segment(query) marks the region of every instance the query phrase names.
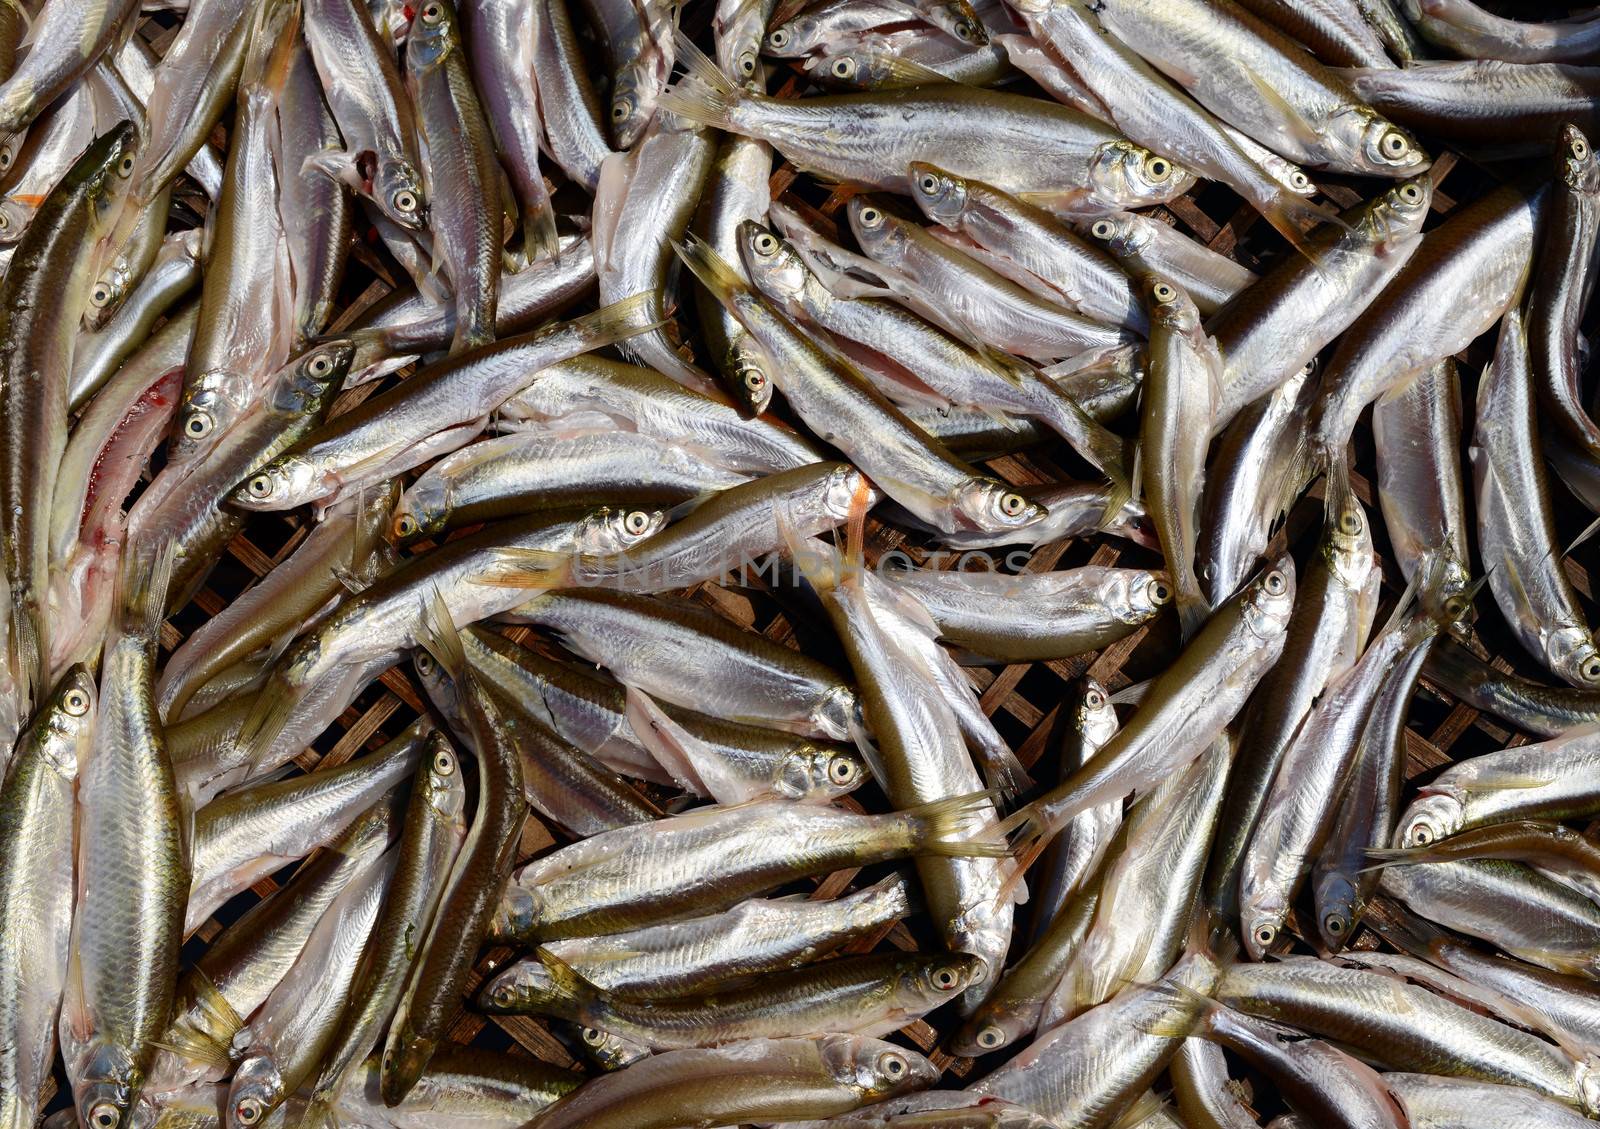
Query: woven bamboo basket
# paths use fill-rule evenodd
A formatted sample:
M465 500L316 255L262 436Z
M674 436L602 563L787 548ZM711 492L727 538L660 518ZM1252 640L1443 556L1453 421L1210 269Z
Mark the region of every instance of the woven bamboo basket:
M983 708L1039 782L1053 782L1058 773L1060 707L1076 679L1090 674L1114 691L1153 676L1167 665L1177 645L1176 617L1164 616L1103 651L1042 663L967 668ZM162 657L292 553L311 528L311 517L303 511L252 514L194 598L162 627ZM1410 713L1407 777L1412 786L1449 762L1533 739L1451 697L1424 680ZM383 745L429 706L405 664L371 684L326 733L294 759L300 771L334 766ZM1284 240L1228 189L1204 182L1188 194L1148 213L1254 270L1265 270L1289 249ZM741 625L848 670L838 643L816 617L786 613L789 594L764 587L730 587L707 582L683 593ZM534 1057L569 1069L593 1070L549 1024L538 1018L480 1015L465 997L449 1031L455 1043ZM398 286L410 285L376 239L364 237L358 226L331 330L345 328ZM979 1061L950 1054L944 1046L960 1021L948 1006L890 1036L926 1054L946 1073L939 1086L960 1089L1009 1056L1009 1050ZM1091 564L1159 568L1160 555L1126 541L1096 535L1043 546L1030 557L1025 571L1047 571ZM1435 149L1432 226L1514 171ZM819 186L780 158L770 179L773 196L797 207L831 235L838 234L852 188ZM1405 588L1376 508L1375 471L1369 428L1358 431L1353 484L1370 514L1385 572L1378 622L1382 623ZM1030 486L1089 473L1063 444L1051 442L984 464L1013 485ZM921 567L954 567L958 558L919 535L869 518L865 550L869 563L894 550ZM1521 651L1486 595L1479 602L1478 638L1496 667L1548 680ZM292 867L258 883L200 926L184 948L185 965L196 959L227 925L293 875ZM1320 485L1293 507L1270 550L1289 547L1302 564L1321 520ZM937 948L929 923L914 916L861 941L849 950ZM831 899L879 878L884 870L836 872L786 892ZM1465 458L1476 378L1493 345L1480 340L1464 356L1461 368L1468 426L1461 439ZM518 864L567 839L534 814L527 819ZM1342 209L1372 191L1375 183L1318 177L1328 201ZM1587 511L1555 484L1560 535L1568 541L1590 520ZM158 53L167 49L178 23L169 13L146 17L138 31ZM1235 1075L1247 1078L1263 1121L1283 1109L1268 1083L1234 1063ZM482 951L467 996L516 954L503 946ZM408 368L383 381L344 392L332 408L335 415L411 374ZM769 88L779 96L799 96L809 84L794 68L775 68ZM682 27L705 45L711 2L688 4ZM1587 568L1571 557L1564 563L1594 622L1596 610ZM586 196L566 185L555 196L558 214L586 212ZM507 628L510 638L556 655L561 649L529 628ZM205 198L186 181L177 196L193 217L205 215ZM882 795L871 784L844 803L886 811ZM49 1111L67 1104L68 1087L58 1065ZM1376 937L1364 930L1353 940L1356 947L1372 947ZM670 791L643 785L657 800L672 800ZM1019 938L1029 925L1028 909L1019 912ZM212 140L225 144L226 119ZM692 307L681 318L693 330Z

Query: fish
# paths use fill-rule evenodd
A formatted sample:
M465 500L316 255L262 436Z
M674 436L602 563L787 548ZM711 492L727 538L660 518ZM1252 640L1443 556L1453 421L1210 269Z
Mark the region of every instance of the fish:
M1103 243L1129 274L1154 273L1170 278L1189 295L1203 315L1212 316L1258 280L1254 272L1162 223L1134 212L1113 211L1072 222L1086 236Z
M602 114L598 97L588 76L583 50L566 0L535 0L533 72L545 139L553 159L568 177L592 193L598 187L602 162L613 153L604 127L609 118Z
M691 228L729 264L740 264L740 233L743 223L764 221L773 201L770 186L772 155L770 147L760 140L728 135L718 142L715 156ZM744 326L705 288L695 288L695 304L712 363L730 397L752 416L762 416L771 402L773 384L766 371L769 361Z
M1306 4L1291 3L1286 0L1242 0L1242 5L1254 14L1309 47L1319 60L1333 67L1357 67L1390 68L1395 67L1382 38L1356 0L1313 0Z
M30 125L48 105L72 86L108 52L126 38L140 9L134 0L110 0L101 4L81 5L68 0L46 0L32 16L27 35L28 43L44 45L21 56L0 84L0 136L13 136Z
M339 1092L332 1113L339 1124L374 1129L402 1129L412 1118L451 1117L469 1118L476 1124L512 1129L526 1121L530 1113L548 1107L578 1088L583 1078L578 1074L519 1055L491 1053L479 1048L442 1047L405 1100L391 1109L383 1100L380 1087L381 1056L373 1055L357 1065Z
M1361 99L1399 123L1460 144L1491 147L1536 145L1541 141L1555 142L1569 123L1590 134L1600 127L1600 117L1595 114L1593 97L1600 84L1600 68L1558 63L1515 63L1492 60L1475 59L1456 61L1419 61L1400 68L1357 69L1340 72Z
M1551 1099L1519 1086L1440 1077L1423 1074L1392 1072L1383 1075L1384 1084L1404 1111L1413 1129L1475 1129L1507 1124L1525 1125L1532 1129L1581 1129L1586 1118Z
M1526 63L1590 61L1600 52L1600 27L1591 19L1545 22L1503 18L1468 0L1401 0L1402 11L1425 41L1462 57Z
M1427 679L1468 704L1509 721L1518 728L1545 738L1556 737L1570 730L1586 727L1600 720L1596 715L1600 700L1593 691L1561 686L1546 686L1490 666L1461 645L1447 639L1431 651L1424 669Z

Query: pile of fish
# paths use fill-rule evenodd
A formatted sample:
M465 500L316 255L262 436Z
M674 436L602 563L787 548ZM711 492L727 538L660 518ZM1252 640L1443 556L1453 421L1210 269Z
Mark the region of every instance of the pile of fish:
M1600 211L1600 15L1467 0L821 0L170 0L0 0L0 1091L0 1129L301 1126L391 1129L800 1129L1559 1129L1600 1119L1600 841L1600 667L1583 574L1565 559L1600 504L1600 431L1584 378ZM1407 724L1415 705L1476 725L1474 755L1452 762ZM1060 702L1028 683L1028 736L995 710L1036 662L1076 681ZM496 1024L542 1057L493 1048Z

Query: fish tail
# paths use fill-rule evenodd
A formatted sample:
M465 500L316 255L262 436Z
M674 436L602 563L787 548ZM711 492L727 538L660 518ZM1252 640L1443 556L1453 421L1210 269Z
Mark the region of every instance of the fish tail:
M912 823L916 853L946 857L976 857L999 858L1009 857L1012 851L1002 838L993 834L993 826L980 829L981 838L975 838L968 825L971 818L992 815L995 792L979 791L935 801L904 810L900 813Z
M439 589L434 586L431 599L422 606L419 632L419 643L453 681L459 682L468 669L467 660L462 641L448 605Z
M567 323L567 328L586 341L589 349L597 349L640 334L646 333L666 325L670 319L662 317L659 312L659 295L649 291L643 291Z
M658 106L703 125L726 128L731 120L731 113L743 96L740 90L703 51L679 29L674 30L678 61L684 65L685 77L661 95Z
M136 552L126 554L118 584L121 629L124 634L154 641L166 614L166 606L177 554L176 542L165 542L150 556Z
M1180 624L1181 639L1186 642L1193 638L1205 624L1211 613L1211 606L1197 590L1189 593L1180 592L1177 597L1177 608Z
M1379 897L1372 900L1367 909L1366 924L1380 935L1383 939L1402 951L1425 958L1444 949L1449 943L1450 938L1442 929L1407 911L1397 903L1385 897ZM1369 857L1379 852L1369 851ZM1401 852L1386 852L1395 855Z
M569 964L546 947L541 946L535 949L535 955L547 971L551 984L551 994L555 999L569 1002L582 1008L604 1001L610 994L590 981Z
M673 245L678 256L706 289L726 307L730 305L733 296L748 291L749 287L735 269L709 244L690 232L682 242Z
M1298 251L1314 262L1306 237L1306 230L1325 222L1332 223L1346 230L1350 227L1333 209L1309 201L1284 189L1270 200L1258 204L1259 213Z
M1142 990L1159 1003L1165 1005L1165 1010L1138 1023L1139 1029L1147 1035L1169 1038L1186 1038L1210 1016L1221 1010L1222 1005L1182 983L1167 979L1145 986Z
M543 590L570 586L575 570L575 559L572 555L553 551L505 547L495 550L492 564L485 574L474 579L474 583L494 587Z
M10 665L16 685L16 697L23 714L29 713L36 691L41 692L46 683L43 648L36 608L28 600L13 601L10 614L9 637Z

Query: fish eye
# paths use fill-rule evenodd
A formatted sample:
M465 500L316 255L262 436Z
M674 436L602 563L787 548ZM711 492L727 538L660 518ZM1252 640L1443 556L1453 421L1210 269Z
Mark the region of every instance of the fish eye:
M1580 669L1581 676L1587 681L1593 681L1600 680L1600 656L1592 656L1584 661Z
M1106 702L1104 694L1099 689L1089 689L1084 696L1084 704L1091 709L1098 709L1104 706Z
M0 231L8 229L10 225L9 217L2 211L0 211ZM6 167L7 163L3 158L0 158L0 171Z
M1266 591L1273 595L1281 595L1287 590L1287 581L1281 572L1276 569L1267 574L1263 582Z
M1254 939L1261 948L1265 949L1274 944L1277 939L1278 931L1276 927L1270 924L1262 924L1255 930Z
M1161 183L1169 179L1172 173L1172 164L1166 159L1159 156L1152 156L1145 163L1145 172L1153 183Z
M756 58L753 52L747 51L740 56L737 62L738 69L744 75L748 77L754 75L756 68Z
M769 255L778 251L779 243L776 237L769 233L764 232L756 236L753 242L754 249L760 254Z
M407 214L415 212L419 206L416 194L408 189L401 189L395 193L392 199L393 205L396 211Z
M1108 239L1115 233L1114 225L1108 220L1098 220L1091 227L1091 233L1095 238L1104 239Z
M618 122L625 120L629 112L627 103L619 101L613 104L611 115L613 121Z
M1324 927L1329 935L1336 937L1344 936L1346 925L1343 916L1339 914L1329 914L1324 921Z
M409 514L402 514L396 517L394 525L395 532L398 537L405 538L415 535L419 530L419 526L416 520Z
M1019 494L1012 492L1008 492L1000 498L999 507L1003 515L1010 517L1020 516L1026 509L1028 504L1025 498Z
M270 475L263 473L250 478L246 486L247 493L252 497L258 499L265 499L273 493L273 484Z
M208 412L196 411L189 416L184 425L184 430L187 435L193 438L203 438L211 433L215 424Z
M103 282L95 285L90 296L90 303L97 308L103 308L110 303L112 296L111 288Z
M580 1036L584 1043L592 1047L601 1047L606 1043L606 1037L602 1032L592 1027L585 1027L580 1031Z
M1396 160L1405 156L1410 152L1411 146L1409 140L1397 130L1390 130L1384 134L1380 142L1379 148L1382 155L1392 160Z
M14 154L11 147L8 145L0 148L0 170L8 169L11 165L14 158Z
M860 209L858 215L861 222L866 225L871 226L878 224L882 219L882 213L873 207L868 206Z
M63 696L63 708L70 714L74 716L81 716L87 712L90 703L88 694L80 689L72 688Z
M89 1112L88 1122L95 1129L115 1129L121 1119L121 1114L115 1105L109 1102L103 1101L94 1105Z
M1581 137L1573 137L1570 147L1570 151L1574 158L1583 159L1587 157L1589 153L1589 147L1586 141Z
M1412 842L1418 846L1428 846L1434 842L1435 836L1432 828L1424 823L1416 826L1413 830L1411 836Z
M768 42L772 47L780 49L786 46L792 40L792 34L790 30L786 28L779 28L770 33L768 37Z
M414 662L415 667L419 674L425 677L431 676L436 666L435 660L425 651L419 651L416 656Z
M1340 518L1340 524L1342 531L1349 535L1357 535L1361 533L1363 528L1363 523L1361 515L1352 510L1342 514Z
M833 758L830 762L828 771L830 779L837 785L846 785L854 782L858 775L859 771L855 763L848 758L840 756Z
M933 174L924 174L919 181L920 188L926 193L931 195L937 191L939 187L939 181Z
M235 1108L235 1114L239 1122L246 1125L253 1125L263 1116L263 1103L258 1099L251 1096L240 1101Z
M636 535L642 534L648 529L650 522L649 517L644 511L631 511L625 517L623 523L626 532Z
M442 6L436 3L430 3L423 8L421 15L424 23L430 25L435 25L442 21L443 17L443 10Z
M941 968L934 971L930 979L934 987L942 991L951 991L959 985L959 978L953 970L948 968Z
M998 1026L991 1024L978 1031L975 1041L980 1048L991 1050L1000 1047L1004 1041L1004 1033Z
M879 1068L883 1075L891 1080L897 1080L905 1075L909 1068L907 1060L900 1054L893 1052L887 1052L879 1059Z
M493 990L492 997L496 1003L502 1006L508 1006L514 1002L515 996L515 990L509 985L500 985Z
M1152 289L1152 293L1158 302L1167 303L1174 301L1177 296L1176 288L1167 283L1158 281Z
M438 776L449 776L454 773L456 765L455 757L450 751L441 749L435 753L432 762L432 769Z
M316 377L324 376L331 372L334 366L332 359L324 352L319 352L310 359L307 365L307 372Z
M1309 176L1302 170L1296 169L1290 175L1290 180L1291 186L1297 190L1303 191L1311 187L1311 182Z
M857 67L853 58L843 57L834 61L830 69L834 76L841 79L850 79L855 75Z
M974 30L969 21L963 19L954 24L953 30L956 36L963 41L969 41L973 39L974 35Z
M1398 190L1399 197L1405 203L1413 205L1419 204L1422 200L1423 196L1422 190L1415 184L1408 183L1401 186Z
M1151 585L1149 592L1152 602L1158 605L1163 605L1171 599L1171 589L1166 583L1160 580L1154 580Z
M1313 357L1302 367L1301 372L1304 376L1309 376L1316 371L1318 363L1317 357Z
M767 384L767 377L757 369L746 369L742 375L742 381L746 388L753 392L763 391Z
M118 175L122 177L126 177L131 174L135 163L132 155L124 155L118 164L117 169Z

